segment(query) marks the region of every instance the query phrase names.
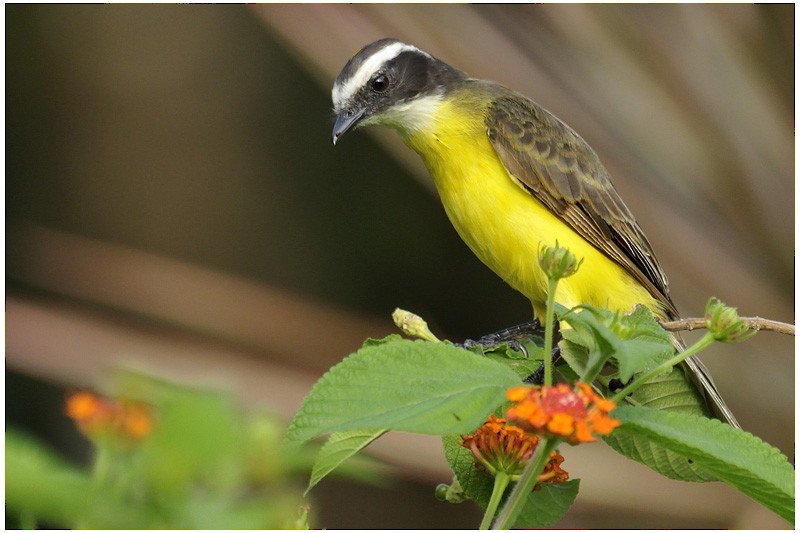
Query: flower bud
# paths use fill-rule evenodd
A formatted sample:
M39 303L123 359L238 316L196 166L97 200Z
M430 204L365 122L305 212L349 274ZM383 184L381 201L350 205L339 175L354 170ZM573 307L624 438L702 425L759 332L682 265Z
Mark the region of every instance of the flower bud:
M571 276L576 272L584 259L578 260L567 248L559 247L557 240L555 246L541 246L539 250L538 260L539 264L549 279L560 279Z
M714 337L717 341L730 343L743 341L755 335L756 330L751 330L746 322L739 317L736 308L727 306L716 298L710 298L706 306L705 313L705 320L707 329Z
M419 316L411 312L397 308L391 315L396 326L409 336L415 337L432 342L441 342L429 329L427 323Z

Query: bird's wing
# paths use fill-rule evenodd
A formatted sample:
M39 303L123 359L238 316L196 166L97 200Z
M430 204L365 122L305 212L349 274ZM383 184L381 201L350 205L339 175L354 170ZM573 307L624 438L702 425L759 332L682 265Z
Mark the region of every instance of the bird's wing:
M487 131L492 144L508 172L523 185L532 195L590 243L620 265L644 286L663 304L668 318L677 318L678 313L668 293L667 279L646 237L612 185L608 174L596 154L580 136L554 116L530 100L515 93L510 95L500 95L489 108L486 120ZM689 377L703 393L715 416L735 427L741 427L719 394L706 369L698 359L690 357L681 364L688 372ZM682 349L682 343L677 336L676 341Z
M668 292L668 281L645 235L611 183L609 175L590 146L574 131L554 116L530 100L515 93L500 94L495 99L486 116L486 125L490 141L509 173L521 183L533 196L590 243L620 265L644 286L662 303L668 316L677 316L677 312Z

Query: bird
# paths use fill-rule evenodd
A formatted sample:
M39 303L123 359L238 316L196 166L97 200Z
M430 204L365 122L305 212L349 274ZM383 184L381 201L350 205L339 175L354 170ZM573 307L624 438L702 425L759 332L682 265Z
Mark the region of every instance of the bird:
M332 135L334 144L353 129L374 124L395 129L407 146L419 154L431 176L447 216L462 240L486 266L531 302L533 317L544 322L548 283L546 276L536 260L540 246L558 244L584 260L579 271L559 283L554 300L568 308L586 304L628 314L636 305L645 305L660 320L677 319L679 313L669 294L668 280L645 234L614 187L610 175L588 143L568 125L529 98L498 83L474 78L415 46L391 37L369 43L348 60L333 83L331 94L335 118ZM706 368L696 357L687 358L679 367L714 416L735 427L740 426L715 386Z

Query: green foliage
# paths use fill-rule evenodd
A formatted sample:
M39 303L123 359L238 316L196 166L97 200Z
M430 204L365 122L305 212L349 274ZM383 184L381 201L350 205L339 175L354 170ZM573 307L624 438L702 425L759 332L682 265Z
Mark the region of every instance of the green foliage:
M506 389L519 382L517 375L506 366L470 352L447 344L393 339L381 344L370 343L336 365L315 384L292 421L286 435L287 445L297 445L325 433L353 429L376 430L380 428L428 434L446 434L470 431L482 423L488 413L503 400Z
M625 437L636 436L669 449L682 457L684 462L690 462L744 493L790 522L794 521L795 475L793 467L780 451L752 435L716 420L698 416L639 407L621 406L613 412L622 423L611 437Z
M562 354L584 381L596 378L609 362L613 362L618 374L605 375L602 382L607 384L612 376L625 383L635 375L656 369L674 355L675 349L669 334L661 328L647 309L639 306L628 316L585 305L573 311L557 305L559 316L573 328L562 330ZM704 401L681 368L668 366L639 386L625 401L635 405L702 416L707 414ZM645 439L637 435L618 436L616 432L604 440L623 455L647 466L666 477L685 481L702 482L716 480L713 475L682 457L660 443Z
M319 451L318 455L313 467L307 489L306 494L321 480L348 459L385 433L385 429L374 431L352 430L333 433Z
M315 384L289 427L285 442L292 448L325 433L335 432L321 454L310 487L388 429L443 435L444 453L456 477L450 491L441 486L439 493L454 494L447 499L458 501L464 496L486 508L495 486L493 478L480 469L470 451L461 446L461 435L473 432L492 413L502 415L506 401L503 393L538 368L542 352L538 345L526 343L533 357L526 359L504 345L484 351L469 351L441 342L407 341L394 337L370 342L335 366ZM609 380L632 381L631 394L623 398L629 405L616 408L623 424L605 439L615 450L669 477L693 481L724 480L790 521L793 508L793 469L786 459L756 437L706 417L702 401L680 367L671 367L683 356L675 354L672 339L643 307L626 316L587 306L571 310L558 306L558 318L570 326L562 329L561 353L570 367L558 369L571 382L575 377L593 382L596 388L610 396ZM548 527L564 516L578 493L578 480L546 486L525 496L514 527Z
M558 436L545 437L522 471L491 478L462 443L462 435L472 434L492 413L502 417L507 406L506 391L538 368L540 358L547 355L536 340L524 343L531 357L525 358L505 345L469 351L445 342L404 340L395 335L379 340L370 340L324 375L310 391L281 441L282 427L269 417L242 412L228 397L214 392L191 390L134 374L122 374L116 383L120 399L148 403L156 414L151 432L139 441L114 437L114 430L94 434L84 426L97 448L94 469L89 473L65 463L36 441L9 428L6 435L6 490L8 511L33 527L39 521L70 528L127 529L267 529L308 527L301 494L291 477L309 471L311 459L302 444L324 434L333 433L317 454L306 493L332 472L357 472L362 479L371 479L369 470L357 467L356 454L389 430L441 435L445 456L455 475L453 485L437 491L450 502L468 498L487 509L483 526L495 519L502 527L539 528L551 526L563 517L577 496L579 480L532 489L546 457L561 442ZM586 306L572 310L558 308L564 339L560 346L568 367L558 367L563 379L591 381L597 390L625 401L610 414L622 422L604 441L617 451L671 478L693 481L723 480L789 521L794 521L794 469L785 456L755 436L705 417L701 400L677 363L706 344L697 343L676 356L670 338L643 307L625 316ZM716 309L722 325L738 339L746 336L726 311ZM403 321L411 331L422 331L428 339L435 339L417 319ZM632 381L620 392L607 389L611 380Z
M637 307L631 314L622 315L603 309L590 306L582 306L573 310L569 310L560 305L556 305L558 316L570 325L572 329L561 329L562 337L573 345L585 347L583 351L573 349L566 351L566 356L573 356L570 366L579 373L582 381L590 382L597 376L610 359L614 360L619 372L618 378L623 382L630 380L633 375L650 369L667 360L674 352L674 347L670 336L654 319L651 313L644 307Z
M541 489L531 492L515 523L514 528L542 528L549 527L565 516L578 495L580 480L574 479L558 484L542 484Z
M29 436L10 429L6 431L5 444L5 457L6 505L10 512L39 519L53 524L74 525L80 524L80 519L90 506L92 491L91 481L87 475L60 459L38 441Z
M151 433L138 442L127 441L124 435L92 437L96 447L94 467L88 472L65 463L37 441L9 429L6 434L6 502L9 513L22 517L33 526L42 521L48 524L75 529L265 529L306 527L301 513L303 498L292 478L294 471L309 472L309 461L301 454L287 455L280 450L281 425L267 415L242 413L226 396L214 392L191 390L128 373L118 380L119 398L148 400L155 417Z

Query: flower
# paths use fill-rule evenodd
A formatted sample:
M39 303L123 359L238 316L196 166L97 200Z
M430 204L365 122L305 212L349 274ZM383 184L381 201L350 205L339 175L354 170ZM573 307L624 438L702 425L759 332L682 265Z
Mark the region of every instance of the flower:
M520 428L512 425L508 425L506 419L491 415L486 422L471 435L462 437L462 446L469 449L481 467L493 475L499 472L505 473L513 480L517 479L527 463L533 455L540 440L538 436L524 431ZM538 478L538 483L562 483L568 479L568 473L559 467L565 458L553 450L543 471Z
M616 407L615 403L596 394L588 384L579 382L574 389L565 384L560 384L550 387L531 387L521 386L510 389L507 393L507 398L514 403L506 412L508 420L524 430L543 437L563 438L571 444L596 441L595 435L608 435L621 423L608 415Z
M66 400L65 411L68 417L74 420L81 431L89 438L96 439L111 438L121 443L140 440L145 437L151 432L153 425L153 417L150 409L145 403L125 400L117 401L111 400L86 391L81 391L69 395Z

